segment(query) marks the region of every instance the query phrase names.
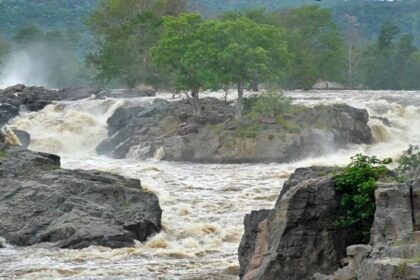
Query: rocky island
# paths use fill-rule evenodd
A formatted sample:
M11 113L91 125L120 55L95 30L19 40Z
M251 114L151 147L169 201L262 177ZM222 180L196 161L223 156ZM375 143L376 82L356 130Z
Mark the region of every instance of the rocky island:
M209 163L288 162L311 156L317 156L333 152L350 144L369 144L373 141L371 129L368 125L369 115L365 109L357 109L347 105L319 106L313 108L301 106L291 106L287 112L276 114L258 114L258 119L237 121L234 116L235 112L234 107L224 101L213 98L206 98L201 101L203 115L197 118L193 114L191 103L185 100L171 102L166 100L156 99L152 105L146 108L141 106L119 108L108 121L109 138L104 140L97 148L97 152L117 158L124 158L128 155L140 159L156 157L160 159L171 161L183 161Z

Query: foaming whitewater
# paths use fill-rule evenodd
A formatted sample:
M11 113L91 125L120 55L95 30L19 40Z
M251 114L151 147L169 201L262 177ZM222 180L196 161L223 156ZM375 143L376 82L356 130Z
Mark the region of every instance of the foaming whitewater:
M366 108L371 116L370 123L376 142L371 145L357 145L317 158L310 158L286 164L204 164L174 163L155 160L140 161L135 159L117 160L96 156L93 149L106 135L106 120L119 107L145 101L120 99L88 100L53 104L36 113L23 113L11 123L15 126L29 131L33 139L30 149L61 154L64 168L98 169L140 179L144 188L158 195L163 212L163 231L143 244L137 243L136 247L115 250L94 246L81 250L63 250L49 248L48 243L26 248L8 248L0 250L0 278L33 279L237 279L238 265L237 250L243 231L243 216L255 209L272 208L286 178L295 168L314 165L340 165L348 163L352 155L359 153L396 158L411 144L420 145L420 92L370 92L362 91L316 92L294 92L288 93L298 103L310 106L321 104L344 103L360 108ZM222 97L223 93L207 93L208 96ZM166 99L170 95L161 95Z
M137 104L147 103L148 99L120 99L108 98L106 99L86 99L72 102L64 101L48 105L42 110L38 112L21 112L20 116L11 121L11 126L30 132L31 138L30 150L58 154L62 156L82 158L88 156L94 156L96 147L101 141L107 137L107 120L119 107Z

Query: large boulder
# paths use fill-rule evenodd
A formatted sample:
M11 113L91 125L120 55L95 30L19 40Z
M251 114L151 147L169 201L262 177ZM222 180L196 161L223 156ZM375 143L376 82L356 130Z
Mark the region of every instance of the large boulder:
M0 236L6 239L7 243L22 246L27 246L42 242L54 242L58 247L67 248L83 248L92 245L99 245L113 248L133 246L135 240L144 241L150 236L160 231L161 227L161 216L162 212L156 195L143 190L139 180L126 178L108 173L96 171L68 170L60 169L60 158L54 155L32 152L20 147L10 147L0 143L0 218Z
M350 144L372 143L372 134L368 124L369 117L367 111L344 105L323 106L314 108L299 107L293 113L284 116L284 122L263 118L257 123L238 122L234 118L234 108L225 102L211 98L201 100L203 115L195 118L191 113L193 109L187 100L171 102L157 99L150 107L128 107L118 109L108 121L109 138L103 141L97 148L98 153L108 155L116 158L133 157L154 157L159 150L159 158L172 161L211 162L217 163L268 162L285 162L311 156L316 156L333 152Z
M13 105L6 103L0 103L0 128L4 126L9 120L19 114L19 108Z
M255 212L245 218L245 232L239 248L239 258L241 266L241 278L254 280L261 279L311 279L315 273L331 273L340 267L340 260L345 256L346 246L351 244L351 234L336 229L335 222L338 217L339 199L334 187L332 176L332 169L319 167L297 169L286 184L286 188L280 196L274 208L268 214L266 210Z

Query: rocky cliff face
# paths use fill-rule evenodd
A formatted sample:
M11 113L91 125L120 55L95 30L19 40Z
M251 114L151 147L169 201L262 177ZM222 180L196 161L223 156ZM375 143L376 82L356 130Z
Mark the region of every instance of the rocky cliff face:
M241 266L241 279L289 279L293 280L304 279L310 279L316 272L330 273L340 267L340 261L345 255L345 247L351 243L351 235L343 231L336 231L335 222L338 216L339 203L332 179L332 168L303 168L297 170L285 185L284 189L274 209L270 211L255 212L245 218L245 234L242 239L239 249L239 258Z
M419 211L420 169L412 173L408 182L404 184L395 183L379 183L375 192L376 210L371 232L370 244L357 244L345 247L354 243L351 232L338 232L334 224L339 208L339 199L335 193L331 175L332 169L314 167L307 169L298 169L285 184L274 209L255 212L245 217L245 232L239 248L239 258L241 266L241 279L305 279L328 280L354 280L403 279L409 280L420 279L420 250Z
M191 115L192 109L190 104L186 101L169 102L162 100L156 100L152 106L146 108L140 107L119 108L108 121L110 137L98 145L97 152L119 158L123 158L127 156L146 158L156 156L161 159L172 161L211 162L219 163L230 162L284 162L310 156L315 156L332 152L349 144L372 143L372 132L367 124L369 117L365 110L356 109L346 105L322 106L314 108L301 107L295 112L285 115L283 123L267 118L261 118L260 122L255 124L242 124L234 120L234 111L233 107L220 100L212 99L203 99L201 103L204 114L200 119Z
M161 231L161 216L162 212L156 195L144 191L141 187L140 181L98 171L65 170L60 168L60 158L54 155L32 152L19 147L11 147L0 143L0 236L6 239L7 243L22 246L31 245L42 242L52 242L63 248L83 248L92 245L100 245L114 248L121 247L134 246L134 240L145 241L149 236Z

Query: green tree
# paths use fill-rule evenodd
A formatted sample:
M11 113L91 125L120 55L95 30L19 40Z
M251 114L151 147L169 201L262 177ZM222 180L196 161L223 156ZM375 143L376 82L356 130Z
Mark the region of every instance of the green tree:
M104 0L87 21L88 27L94 32L96 40L97 51L89 55L87 59L88 64L94 67L97 71L97 78L102 81L133 87L139 84L149 84L158 87L167 80L161 74L151 63L150 50L156 43L159 39L162 31L162 16L171 15L175 16L184 10L185 4L185 0L159 0L155 1L143 0Z
M291 52L293 56L292 65L282 83L286 88L298 88L309 89L319 80L342 80L345 67L345 44L337 26L334 22L329 9L322 8L318 6L309 5L290 10L286 13L277 13L277 24L285 29L285 36Z
M418 73L420 73L420 51L414 51L410 56L407 62L404 66L401 77L401 88L407 90L416 90L420 89L420 80L418 76Z
M393 161L390 159L379 160L374 156L371 157L360 154L352 157L352 162L338 173L334 176L335 186L337 191L340 196L341 217L337 221L338 228L348 228L354 231L355 236L359 235L360 241L368 243L371 229L375 212L375 201L374 194L376 187L376 183L379 179L388 175L389 171L386 166Z
M41 41L45 38L45 33L39 26L35 25L32 24L24 27L16 31L16 32L13 38L14 41L21 44L32 43L36 42Z
M378 48L381 49L388 49L393 47L393 41L400 31L398 27L395 25L389 22L388 22L383 25L380 34L378 38Z
M363 62L361 65L362 79L362 83L369 88L374 89L392 89L397 90L407 88L411 88L417 84L412 75L418 69L416 55L413 55L417 49L414 44L414 38L409 34L402 35L399 41L396 40L399 34L398 27L390 23L385 23L376 42L369 46L363 54Z
M185 14L178 17L173 17L169 16L164 19L164 31L161 38L151 50L153 60L158 67L173 77L176 89L180 91L190 91L193 100L194 114L197 116L201 115L201 111L199 101L199 94L200 90L210 86L210 81L212 78L209 74L210 57L208 57L210 46L207 42L209 37L200 31L203 20L200 15L192 14Z
M216 60L212 64L214 73L220 83L233 84L237 86L238 97L236 109L236 115L237 119L241 119L242 111L243 95L245 86L252 83L257 78L264 80L271 80L280 79L284 73L289 63L289 55L286 43L283 36L283 30L277 27L264 24L259 24L245 17L239 17L226 20L214 25L213 31L218 33L214 35L215 39L215 45L218 46ZM212 30L209 30L205 33L210 34Z

